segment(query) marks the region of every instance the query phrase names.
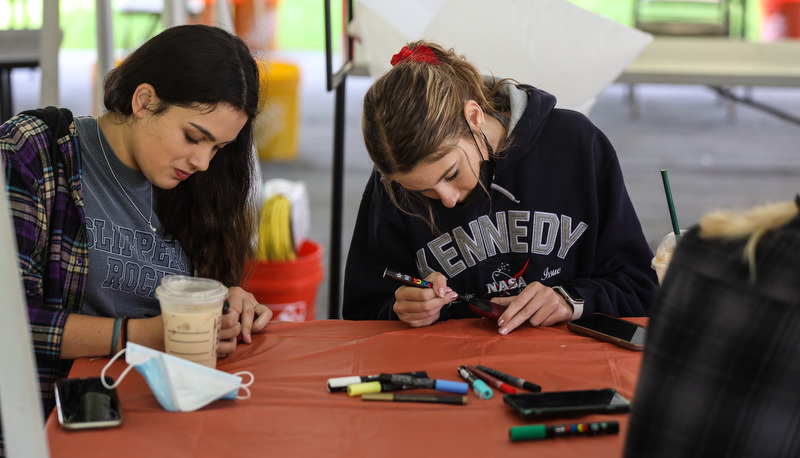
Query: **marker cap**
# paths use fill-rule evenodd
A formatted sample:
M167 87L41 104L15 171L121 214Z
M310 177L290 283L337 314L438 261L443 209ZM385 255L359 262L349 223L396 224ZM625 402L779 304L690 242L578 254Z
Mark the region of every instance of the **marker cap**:
M327 383L328 391L344 391L347 386L354 384L361 383L362 381L360 376L346 376L333 378L328 379Z
M348 395L352 396L356 396L361 395L365 393L380 393L382 390L382 386L380 381L374 381L372 382L367 382L350 385L347 388Z
M446 380L438 380L437 378L434 389L441 391L450 392L460 394L466 394L468 391L468 384L463 382L459 382Z
M490 399L493 395L493 390L482 380L478 379L473 382L473 387L476 392L481 399Z
M509 432L510 441L537 440L546 438L546 426L542 424L537 425L530 425L510 427Z

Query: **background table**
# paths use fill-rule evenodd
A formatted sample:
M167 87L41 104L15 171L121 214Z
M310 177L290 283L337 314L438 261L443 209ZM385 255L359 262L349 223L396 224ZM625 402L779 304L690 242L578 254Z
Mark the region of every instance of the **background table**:
M206 457L237 456L533 456L621 456L629 414L598 415L552 420L547 423L618 420L622 428L619 435L511 443L508 437L509 427L527 423L502 401L502 393L496 391L492 399L480 401L470 389L468 406L410 403L368 402L340 393L327 393L326 380L331 377L425 370L433 378L460 380L455 369L462 364L481 364L533 381L547 391L612 387L632 401L641 362L641 352L630 351L567 331L564 325L545 328L523 327L506 336L497 335L495 324L481 318L443 322L424 328L411 328L400 322L334 320L272 324L249 345L241 345L233 356L219 360L218 369L231 373L247 370L256 375L250 400L218 401L194 413L171 413L162 409L138 372L132 370L118 388L125 421L120 428L69 432L61 429L53 413L45 425L52 457L133 456ZM69 377L97 376L109 359L79 359ZM118 360L107 374L116 379L126 365ZM416 389L412 393L430 392Z
M637 83L707 85L726 98L761 110L795 124L800 124L800 118L786 110L759 102L749 95L737 95L729 88L733 86L754 87L777 87L800 88L800 40L788 40L776 42L752 42L721 37L674 37L656 36L651 44L620 74L616 81L631 84L629 102L633 111L637 109L632 87Z
M755 42L717 37L672 37L656 36L653 41L620 75L615 81L627 83L688 84L716 86L732 85L744 86L800 87L800 41L790 40L775 42Z
M16 68L39 67L40 51L40 29L27 29L25 30L0 30L0 123L4 122L14 116L12 98L11 71Z

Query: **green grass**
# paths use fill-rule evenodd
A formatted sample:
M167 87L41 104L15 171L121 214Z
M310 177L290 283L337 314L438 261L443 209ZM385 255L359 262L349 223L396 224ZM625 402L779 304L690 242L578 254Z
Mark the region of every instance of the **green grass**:
M276 48L284 50L323 50L325 45L323 0L279 0L275 34ZM94 49L96 45L94 0L61 0L61 12L60 21L63 32L62 49ZM0 0L0 28L41 27L41 1ZM113 13L113 26L116 48L123 49L138 45L149 37L152 21L148 18ZM625 25L633 25L633 0L569 0L577 5ZM747 19L748 26L747 37L754 40L758 38L760 18L760 0L746 0L748 12ZM342 29L341 17L332 19L335 36L340 36ZM11 4L18 6L12 15ZM162 29L159 23L155 31ZM10 22L16 17L16 24Z

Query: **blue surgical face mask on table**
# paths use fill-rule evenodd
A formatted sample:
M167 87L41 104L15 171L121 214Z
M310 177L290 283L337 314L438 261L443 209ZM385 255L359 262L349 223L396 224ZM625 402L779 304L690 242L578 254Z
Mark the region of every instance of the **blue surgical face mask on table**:
M117 353L102 370L101 377L104 386L109 389L117 387L131 369L136 368L145 379L148 385L162 407L166 410L174 412L190 412L201 408L218 399L248 399L250 395L249 387L254 381L254 375L247 371L231 374L136 344L128 341L126 348ZM128 367L124 370L117 381L112 385L105 385L105 371L124 353ZM250 375L250 381L243 384L241 375ZM246 393L241 396L237 395L240 389Z

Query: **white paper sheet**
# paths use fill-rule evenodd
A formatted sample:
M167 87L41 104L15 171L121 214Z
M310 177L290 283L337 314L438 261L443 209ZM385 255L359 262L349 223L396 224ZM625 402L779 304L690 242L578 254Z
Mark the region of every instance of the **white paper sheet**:
M517 79L521 83L531 84L557 96L559 107L574 109L588 114L596 98L652 40L652 36L583 9L565 0L495 0L491 2L476 0L408 0L401 2L381 0L358 0L353 33L357 35L371 76L377 76L390 69L390 58L407 42L424 39L438 43L464 55L486 74Z

